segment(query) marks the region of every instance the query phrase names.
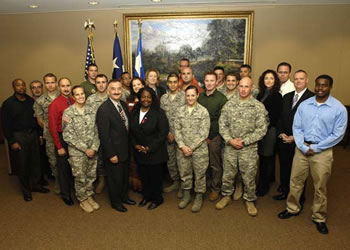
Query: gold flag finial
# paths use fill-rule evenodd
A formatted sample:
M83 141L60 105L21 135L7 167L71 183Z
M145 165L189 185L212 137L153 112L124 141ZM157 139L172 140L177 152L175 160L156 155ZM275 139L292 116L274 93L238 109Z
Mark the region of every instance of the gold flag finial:
M114 27L114 31L116 35L117 33L117 28L118 24L117 20L114 20L113 25Z

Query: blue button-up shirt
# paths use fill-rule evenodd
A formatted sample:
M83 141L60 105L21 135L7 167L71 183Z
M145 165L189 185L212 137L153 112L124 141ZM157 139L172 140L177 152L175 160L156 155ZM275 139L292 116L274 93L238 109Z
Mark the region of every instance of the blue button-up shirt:
M347 111L343 104L333 97L329 96L325 103L319 104L316 101L316 97L311 97L300 104L295 115L293 125L293 134L296 145L304 154L308 151L309 147L315 152L317 153L332 147L341 141L345 133L347 125ZM305 141L313 143L309 146L305 145Z

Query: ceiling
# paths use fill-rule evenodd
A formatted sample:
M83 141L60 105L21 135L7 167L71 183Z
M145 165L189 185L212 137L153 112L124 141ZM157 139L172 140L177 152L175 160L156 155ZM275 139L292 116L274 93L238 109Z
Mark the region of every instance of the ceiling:
M0 14L29 13L36 13L55 12L68 11L91 10L114 9L141 8L155 8L168 7L177 5L186 6L208 6L212 5L221 6L234 6L257 5L287 5L336 4L350 4L350 0L163 0L159 3L154 3L150 0L0 0ZM96 1L100 3L96 5L89 5L89 1ZM37 8L29 8L30 5L37 5Z

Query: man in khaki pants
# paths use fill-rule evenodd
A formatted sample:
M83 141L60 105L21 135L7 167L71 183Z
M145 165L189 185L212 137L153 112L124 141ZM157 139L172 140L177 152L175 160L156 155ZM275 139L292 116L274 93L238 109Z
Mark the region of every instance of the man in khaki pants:
M336 99L329 94L333 84L333 79L327 75L321 75L316 78L315 89L315 97L311 97L300 104L295 115L293 125L293 135L297 147L294 156L290 182L290 191L287 200L287 209L277 215L281 219L286 219L299 214L302 208L299 202L305 182L310 172L313 180L315 192L312 210L312 221L316 226L318 231L323 234L328 234L328 229L326 225L327 207L327 182L331 174L333 158L332 147L339 143L343 137L347 126L347 112L344 106Z

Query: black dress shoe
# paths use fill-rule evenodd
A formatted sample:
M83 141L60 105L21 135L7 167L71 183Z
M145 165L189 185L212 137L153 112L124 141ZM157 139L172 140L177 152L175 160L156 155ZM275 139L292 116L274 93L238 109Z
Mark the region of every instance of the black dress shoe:
M148 207L147 209L150 210L152 210L158 207L161 203L159 204L152 202Z
M71 206L75 203L73 201L70 197L68 198L62 197L62 199L66 205Z
M29 192L29 194L24 194L23 197L24 197L24 201L28 202L31 201L32 201L32 196Z
M259 197L263 197L264 196L268 193L269 189L267 188L261 188L256 191L256 195Z
M146 204L147 206L147 204L149 201L145 199L141 200L141 201L138 205L138 207L144 207Z
M120 212L127 212L128 211L126 207L125 207L121 204L119 205L112 206L112 208Z
M294 214L289 212L288 210L286 210L282 211L282 212L278 214L278 217L281 219L288 219L293 216L297 216L300 214L298 213Z
M288 196L287 194L283 193L282 193L278 195L274 195L272 198L275 200L286 200Z
M129 205L135 205L136 203L134 200L128 199L122 202L123 203Z
M45 193L49 193L51 191L49 189L42 187L38 187L40 188L33 188L32 191L33 192Z
M41 179L39 183L43 186L48 186L49 184L49 182L44 179Z
M314 225L315 224L318 231L323 234L328 234L328 229L326 223L322 222L319 222L313 221Z

